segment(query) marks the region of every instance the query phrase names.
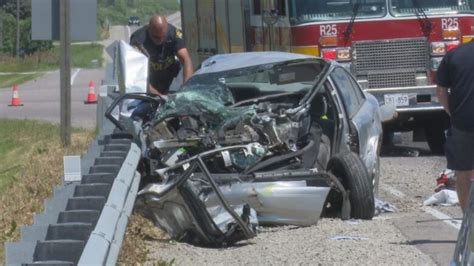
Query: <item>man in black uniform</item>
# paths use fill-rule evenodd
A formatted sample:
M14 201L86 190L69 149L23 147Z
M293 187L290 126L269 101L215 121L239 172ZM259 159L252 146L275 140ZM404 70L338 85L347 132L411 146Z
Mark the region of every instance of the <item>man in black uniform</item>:
M168 23L165 17L159 15L155 15L150 19L149 24L139 29L133 33L130 40L130 44L138 49L147 56L149 60L148 87L148 92L154 95L163 95L167 94L174 77L176 77L181 67L179 63L174 57L177 56L183 67L183 81L185 81L193 74L193 68L191 59L188 51L185 47L181 31Z
M440 102L451 119L451 127L448 133L445 150L448 166L448 168L456 171L456 188L462 210L465 212L467 207L471 182L474 178L474 41L470 41L447 53L443 59L437 71L437 95Z

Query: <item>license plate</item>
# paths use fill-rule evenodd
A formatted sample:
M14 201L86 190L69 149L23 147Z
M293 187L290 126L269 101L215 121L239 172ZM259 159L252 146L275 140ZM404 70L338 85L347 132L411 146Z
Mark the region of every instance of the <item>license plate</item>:
M387 94L389 95L384 95L384 100L386 105L403 106L408 106L409 104L409 95L407 94Z

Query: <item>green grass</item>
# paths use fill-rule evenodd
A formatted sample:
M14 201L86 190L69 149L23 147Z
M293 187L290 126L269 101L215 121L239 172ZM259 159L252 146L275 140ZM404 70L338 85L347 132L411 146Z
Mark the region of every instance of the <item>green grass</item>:
M111 1L105 0L98 0L98 20L105 20L106 17L114 25L126 25L128 21L129 16L138 16L140 19L142 24L146 24L151 16L156 13L166 16L180 10L179 1L175 0L113 0L114 4L108 5Z
M60 139L60 132L59 125L31 120L22 120L0 119L0 195L15 179L20 174L19 170L27 164L26 159L24 155L33 151L39 154L43 153L47 146L51 143L59 143ZM92 133L91 131L82 129L73 129L72 134Z
M71 45L72 66L78 68L93 68L102 66L103 58L102 59L103 51L103 46L99 44L95 43L91 43L89 44L77 44ZM58 60L59 62L60 47L55 45L53 49L54 54L58 55ZM93 60L98 60L98 65L96 66L90 63Z
M7 189L20 173L21 167L24 162L25 157L22 156L27 152L27 150L34 146L33 143L53 141L60 134L57 126L51 124L22 120L1 120L0 122L0 148L0 194Z
M21 84L28 81L33 80L42 75L38 73L35 74L31 74L21 75L17 74L7 75L0 75L0 88L9 88L13 86L15 84Z
M42 72L54 70L59 68L59 64L60 46L55 46L49 51L45 51L36 53L17 60L15 57L5 56L0 55L0 60L3 64L0 64L0 72ZM89 44L77 44L71 45L72 67L81 68L94 68L101 67L103 62L102 53L103 55L103 46L96 43ZM37 73L32 75L16 74L3 76L2 74L0 77L0 88L10 87L14 83L19 84L36 78L43 74ZM96 64L91 63L93 60L97 60Z

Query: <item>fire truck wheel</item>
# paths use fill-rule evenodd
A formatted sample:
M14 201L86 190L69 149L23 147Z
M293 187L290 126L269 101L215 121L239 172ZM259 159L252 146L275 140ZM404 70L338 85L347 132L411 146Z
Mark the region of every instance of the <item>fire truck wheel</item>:
M333 156L328 164L328 170L337 177L338 177L346 190L348 190L351 209L351 218L360 219L373 219L375 209L372 178L369 174L361 159L355 154L351 152L340 154Z
M444 146L446 138L445 137L445 128L441 125L432 123L428 123L430 124L425 125L425 134L428 145L430 149L433 154L444 154Z

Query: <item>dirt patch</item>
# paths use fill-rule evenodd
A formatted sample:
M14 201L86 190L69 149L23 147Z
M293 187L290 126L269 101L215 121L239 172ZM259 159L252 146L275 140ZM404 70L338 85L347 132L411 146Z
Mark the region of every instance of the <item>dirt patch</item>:
M118 262L123 265L130 265L141 264L145 263L150 252L147 242L150 241L156 241L164 237L164 233L159 229L152 224L152 222L146 219L139 214L134 213L130 219L129 222L122 247Z

